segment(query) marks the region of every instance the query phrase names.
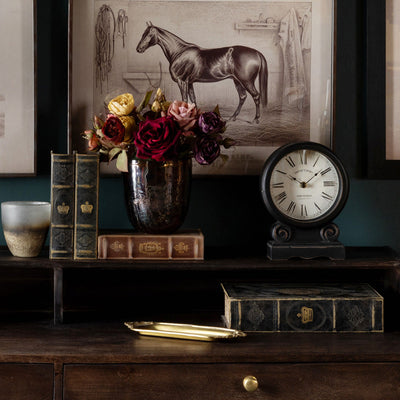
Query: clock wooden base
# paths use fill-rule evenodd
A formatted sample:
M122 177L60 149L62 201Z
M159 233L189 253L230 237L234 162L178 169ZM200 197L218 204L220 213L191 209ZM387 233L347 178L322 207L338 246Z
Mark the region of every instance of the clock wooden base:
M291 258L313 259L314 258L328 258L334 260L341 260L345 259L345 248L343 244L337 241L336 242L306 243L293 242L287 243L282 243L274 241L269 241L267 244L267 257L271 260L287 260Z
M267 257L272 260L286 260L290 258L298 258L309 259L322 257L337 260L341 260L345 259L345 246L337 240L339 235L339 229L336 224L330 223L320 228L313 228L305 229L293 227L277 222L272 227L272 237L274 240L267 242Z

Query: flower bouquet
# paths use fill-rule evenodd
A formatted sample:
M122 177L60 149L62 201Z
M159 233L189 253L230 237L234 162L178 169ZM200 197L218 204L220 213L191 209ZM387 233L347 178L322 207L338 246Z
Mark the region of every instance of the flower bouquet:
M128 172L128 154L134 158L160 162L171 160L193 158L201 165L211 164L218 156L227 157L221 153L221 147L228 148L235 144L234 140L222 136L226 128L226 122L221 118L217 106L214 111L204 112L200 111L195 105L176 100L172 102L167 101L161 89L158 89L152 100L153 91L148 92L137 107L133 97L130 93L122 94L112 99L107 105L108 113L104 119L95 115L93 128L84 132L83 137L88 141L88 150L100 152L102 161L110 161L116 158L116 167L123 172Z

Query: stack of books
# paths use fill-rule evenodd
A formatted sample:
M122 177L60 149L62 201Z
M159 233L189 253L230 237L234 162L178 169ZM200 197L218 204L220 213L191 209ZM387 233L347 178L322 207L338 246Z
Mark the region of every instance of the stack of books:
M51 153L51 206L50 243L49 257L53 259L68 259L83 260L98 259L167 260L204 260L204 236L199 230L183 230L174 234L161 235L138 233L109 233L99 234L98 213L99 179L99 154L59 154Z
M51 213L49 257L53 259L97 259L98 218L99 170L99 154L56 154L51 152Z

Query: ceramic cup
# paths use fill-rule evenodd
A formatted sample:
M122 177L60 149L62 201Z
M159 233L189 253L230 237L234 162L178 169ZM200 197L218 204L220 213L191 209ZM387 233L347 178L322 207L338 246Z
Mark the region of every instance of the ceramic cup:
M31 201L10 201L1 203L1 218L5 240L10 251L14 256L21 257L36 257L40 252L44 244L50 224L50 218L51 206L49 202Z

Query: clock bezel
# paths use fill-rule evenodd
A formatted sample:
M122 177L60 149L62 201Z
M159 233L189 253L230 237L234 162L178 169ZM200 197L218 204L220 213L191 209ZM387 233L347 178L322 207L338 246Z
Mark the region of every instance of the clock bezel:
M273 152L268 158L264 164L260 178L260 188L263 201L270 214L277 220L282 223L303 228L313 228L325 225L335 219L342 210L347 200L349 192L349 179L345 167L341 161L331 149L319 143L311 142L297 142L282 146ZM322 154L329 159L336 168L339 179L339 190L337 198L335 202L331 208L316 218L305 220L294 219L284 213L275 206L270 190L270 182L274 169L278 162L288 154L300 150L311 150Z

